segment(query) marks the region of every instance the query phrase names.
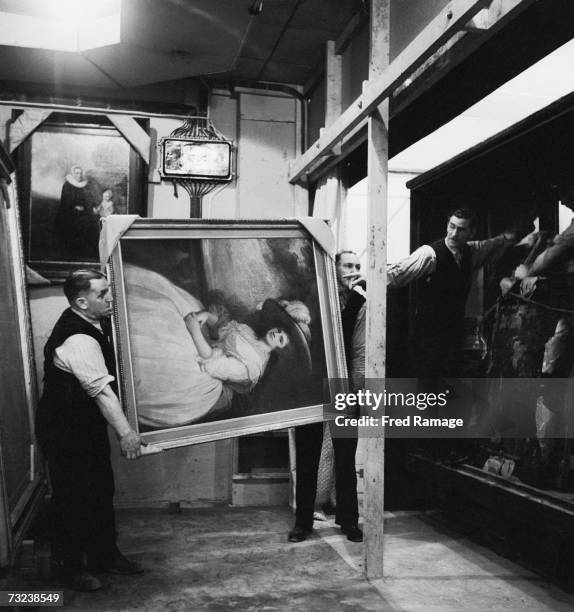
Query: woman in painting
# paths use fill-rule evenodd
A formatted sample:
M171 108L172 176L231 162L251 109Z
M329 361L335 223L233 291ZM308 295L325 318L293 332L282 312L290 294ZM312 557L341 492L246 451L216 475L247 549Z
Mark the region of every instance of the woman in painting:
M60 204L55 221L55 226L60 245L77 256L97 257L99 230L98 216L94 212L94 208L97 203L93 186L84 175L83 168L79 165L74 165L66 176L61 195Z
M141 425L153 428L177 427L210 418L216 413L230 406L234 393L247 394L255 387L270 364L272 355L289 347L299 365L307 374L311 371L309 311L303 302L276 301L269 299L243 323L231 320L225 308L212 306L207 311L200 301L156 272L128 264L124 268L128 306L128 315L138 417Z

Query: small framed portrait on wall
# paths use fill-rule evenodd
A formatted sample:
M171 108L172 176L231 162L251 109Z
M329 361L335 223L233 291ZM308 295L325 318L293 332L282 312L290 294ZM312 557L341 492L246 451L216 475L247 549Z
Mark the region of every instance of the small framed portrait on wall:
M26 264L48 278L63 278L72 267L98 263L98 243L101 219L111 214L145 213L144 172L145 164L123 136L104 117L66 118L55 116L55 120L50 119L39 126L18 149L19 166L20 206Z
M114 299L116 336L122 400L130 422L146 441L168 448L304 424L324 420L324 408L333 403L332 381L346 378L338 313L334 263L309 233L297 222L186 221L181 223L144 219L138 220L122 235L110 258L110 276Z
M166 179L187 179L208 180L222 182L230 181L232 177L232 142L223 140L189 139L170 137L161 140L161 174Z

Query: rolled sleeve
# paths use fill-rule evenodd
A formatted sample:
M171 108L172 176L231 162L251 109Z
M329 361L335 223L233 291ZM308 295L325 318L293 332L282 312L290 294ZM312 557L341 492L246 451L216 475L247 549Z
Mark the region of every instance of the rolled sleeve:
M100 346L96 339L85 334L76 334L67 338L65 342L55 350L54 363L56 367L74 375L89 397L95 397L111 382L116 379L108 371Z
M410 255L399 262L387 265L387 283L389 287L394 288L402 287L435 271L436 265L436 254L433 248L428 245L422 245Z
M471 251L472 263L472 269L475 270L483 266L487 261L495 258L503 253L507 249L513 246L513 242L509 240L503 235L500 235L490 239L479 241L471 241L467 243Z

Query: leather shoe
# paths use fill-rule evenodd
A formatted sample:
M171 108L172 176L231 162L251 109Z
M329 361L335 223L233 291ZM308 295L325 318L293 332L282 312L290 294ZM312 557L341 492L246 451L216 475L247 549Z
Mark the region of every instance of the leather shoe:
M348 540L354 542L363 542L363 533L361 529L356 525L351 526L342 526L341 529L342 533L346 535Z
M103 588L102 582L95 576L86 571L84 571L71 576L65 583L73 590L81 592L91 592L99 590Z
M307 529L297 526L296 526L288 533L288 541L294 543L298 543L303 541L307 539L307 537L311 534L311 530Z
M129 560L124 556L119 554L114 557L112 561L108 563L104 563L92 566L95 570L111 574L128 575L136 575L144 572L144 568L139 563Z

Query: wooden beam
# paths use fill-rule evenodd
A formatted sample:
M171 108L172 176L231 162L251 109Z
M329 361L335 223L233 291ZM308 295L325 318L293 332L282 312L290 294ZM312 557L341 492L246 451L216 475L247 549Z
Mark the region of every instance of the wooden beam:
M339 118L308 150L291 164L289 179L292 184L301 181L320 160L346 134L372 113L383 100L387 99L404 80L456 32L460 29L480 11L489 0L452 0L397 57L381 75L366 82L362 93Z
M478 33L484 32L488 30L492 24L490 9L491 8L487 8L480 11L464 26L463 30L467 32Z
M335 53L335 41L326 41L326 91L325 114L325 126L330 126L340 115L342 111L342 95L343 87L342 64L342 56Z
M388 99L378 105L371 114L368 121L368 213L367 218L369 235L367 281L366 380L383 381L385 376L386 316L386 252L387 230L388 134ZM365 440L364 487L364 522L365 534L364 557L364 573L369 580L383 577L384 473L384 437L382 428L377 433L370 431ZM390 12L390 0L370 0L371 14L369 79L376 80L384 73L389 64Z
M40 126L53 111L50 109L29 109L21 113L15 121L10 124L8 142L9 140L9 150L12 154L18 146L32 134L32 132Z
M406 89L404 83L393 95L394 99L393 116L401 111L434 85L447 73L459 65L481 46L498 33L511 21L517 17L537 0L494 0L487 9L482 9L461 31L468 31L479 18L484 27L480 31L480 36L464 36L461 40L454 37L438 51L410 77L412 81Z
M125 115L107 114L109 120L125 138L135 150L140 155L147 165L149 165L150 159L151 140L149 135L145 131L133 118Z
M344 189L338 168L334 168L329 172L324 174L318 184L315 194L313 205L313 216L330 220L337 243L337 248L341 247L340 240L342 227L340 223L342 202L344 201ZM335 41L326 41L326 86L325 109L325 123L327 127L340 115L342 108L342 56L335 54ZM336 156L340 155L340 149L335 148L331 153ZM327 128L321 128L321 133Z
M4 145L0 139L0 179L5 179L8 183L12 181L11 180L10 176L16 169L13 161Z
M367 132L366 125L361 124L351 132L343 138L340 144L340 157L333 155L317 168L316 175L312 171L307 177L310 184L314 183L320 179L322 175L327 173L332 168L340 163L341 159L344 159L358 147L367 141Z

